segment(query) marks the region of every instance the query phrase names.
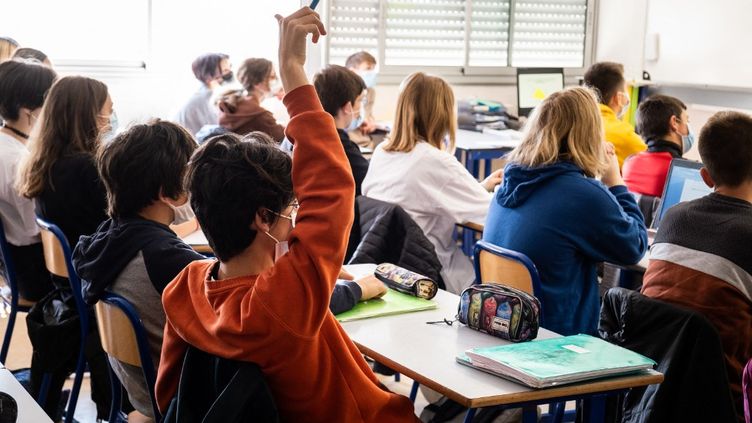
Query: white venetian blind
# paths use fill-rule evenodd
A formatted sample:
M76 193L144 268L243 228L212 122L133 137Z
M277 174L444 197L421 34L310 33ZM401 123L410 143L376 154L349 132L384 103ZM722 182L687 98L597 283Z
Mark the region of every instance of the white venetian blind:
M509 15L510 5L509 0L474 0L471 4L471 18L469 40L468 66L492 66L501 67L508 66Z
M587 0L513 0L512 33L512 49L511 66L520 67L582 67L584 63L585 40L587 9Z
M332 2L329 30L329 63L344 65L347 57L356 52L366 50L375 57L379 58L379 0L337 0Z
M465 62L465 0L386 0L385 39L385 65L450 66L463 66Z

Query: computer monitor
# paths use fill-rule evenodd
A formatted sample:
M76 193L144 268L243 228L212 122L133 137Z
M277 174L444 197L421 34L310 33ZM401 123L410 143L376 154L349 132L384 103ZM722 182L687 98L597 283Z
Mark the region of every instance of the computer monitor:
M670 166L658 212L653 223L653 227L657 229L667 210L679 203L693 200L704 196L712 192L712 189L705 184L700 175L700 170L702 167L702 163L683 159L673 159Z
M536 107L549 95L564 88L564 80L563 69L559 68L517 68L518 112L520 116L526 116Z

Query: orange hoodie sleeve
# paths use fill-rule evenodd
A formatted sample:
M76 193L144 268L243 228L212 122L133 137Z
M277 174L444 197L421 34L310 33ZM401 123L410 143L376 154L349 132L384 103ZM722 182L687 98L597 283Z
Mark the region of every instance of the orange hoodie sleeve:
M286 131L287 136L294 145L292 176L294 190L300 205L296 225L289 237L289 252L275 263L274 267L260 276L255 285L255 290L261 305L284 327L295 336L312 337L318 330L329 311L328 307L331 294L342 265L354 214L354 182L348 161L331 115L325 112L312 85L304 85L287 94L284 100L291 118Z

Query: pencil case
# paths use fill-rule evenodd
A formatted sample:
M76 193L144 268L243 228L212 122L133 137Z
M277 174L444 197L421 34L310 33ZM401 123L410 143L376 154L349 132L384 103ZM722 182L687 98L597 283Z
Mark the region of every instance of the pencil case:
M395 265L390 263L381 263L375 270L374 275L386 285L390 288L406 294L426 299L432 299L436 294L438 290L438 286L436 282L427 277Z
M467 288L461 293L457 319L468 327L513 342L520 342L535 339L538 332L541 306L537 298L523 291L500 284L479 284Z

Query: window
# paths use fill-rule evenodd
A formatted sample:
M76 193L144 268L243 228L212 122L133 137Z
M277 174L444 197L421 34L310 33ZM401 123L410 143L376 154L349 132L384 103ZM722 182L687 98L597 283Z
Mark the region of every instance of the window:
M589 4L595 0L329 0L329 12L328 63L343 64L347 56L359 50L367 50L379 59L382 69L387 72L404 67L443 68L449 72L480 72L507 67L556 67L577 68L586 67L589 31Z

